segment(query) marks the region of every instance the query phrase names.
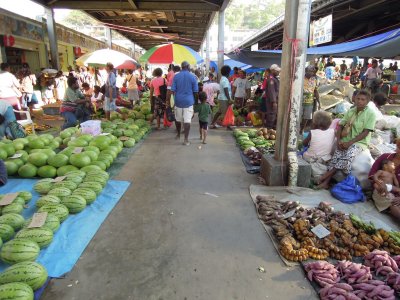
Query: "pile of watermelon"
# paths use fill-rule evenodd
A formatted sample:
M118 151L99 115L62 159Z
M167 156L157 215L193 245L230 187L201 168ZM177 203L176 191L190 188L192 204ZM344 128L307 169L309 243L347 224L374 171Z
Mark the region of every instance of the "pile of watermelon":
M27 228L32 219L25 220L21 214L24 205L30 201L33 196L28 192L20 192L10 205L2 206L0 220L0 259L11 266L0 274L0 299L33 299L33 291L41 287L47 279L47 272L45 268L35 261L39 255L40 251L51 243L54 235L62 223L68 218L69 214L75 214L83 211L86 207L94 202L107 183L109 176L107 172L100 170L90 170L86 172L79 170L66 172L62 180L46 179L39 180L33 188L42 196L36 201L37 212L47 212L47 217L43 226L39 228Z

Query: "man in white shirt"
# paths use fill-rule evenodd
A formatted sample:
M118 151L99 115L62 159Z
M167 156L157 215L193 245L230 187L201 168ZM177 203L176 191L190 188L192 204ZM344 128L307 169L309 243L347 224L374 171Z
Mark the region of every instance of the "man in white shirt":
M246 100L250 98L251 87L250 83L247 79L246 76L246 72L242 70L239 70L238 73L239 73L239 77L235 79L233 83L232 90L232 96L234 97L235 103L235 107L238 108L242 108L245 104Z

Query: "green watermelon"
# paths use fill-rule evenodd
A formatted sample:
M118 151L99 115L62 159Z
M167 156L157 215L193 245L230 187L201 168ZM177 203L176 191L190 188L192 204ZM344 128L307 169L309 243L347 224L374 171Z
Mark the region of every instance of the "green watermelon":
M54 184L52 179L44 179L39 181L34 185L34 189L37 193L42 194L46 194L52 189Z
M28 163L18 169L18 173L20 177L27 178L32 178L36 176L37 172L37 167L32 164Z
M15 148L14 148L13 144L7 144L0 147L7 152L7 156L9 157L14 155L16 152Z
M53 231L54 232L56 232L60 226L60 221L58 217L56 215L48 213L47 216L46 220L42 228L45 227ZM32 218L29 219L24 222L24 227L25 227L29 226L32 220Z
M66 178L66 180L71 181L77 184L81 183L83 181L83 177L75 175L76 174L69 174L64 176L68 176Z
M86 188L77 188L73 193L72 195L77 195L82 197L86 200L86 204L88 205L92 203L96 200L97 197L96 192L95 193L92 189Z
M0 216L0 224L5 224L9 225L16 231L22 228L25 221L24 217L18 214L14 213L11 213L7 214Z
M61 154L59 153L49 158L47 162L49 165L54 167L59 168L67 165L69 161L69 157L63 154Z
M8 156L7 151L4 149L0 148L0 158L1 160L5 160Z
M84 178L86 176L86 172L85 172L81 170L76 170L69 172L64 175L71 176L75 176Z
M110 175L109 174L108 172L104 171L97 171L93 172L89 172L88 171L87 176L98 176L102 177L107 180L108 180ZM87 179L86 181L88 181Z
M57 169L54 167L49 165L45 165L45 166L40 167L37 172L40 177L45 178L52 178L56 177L57 173Z
M15 152L17 153L15 154L20 154L23 155L19 158L25 163L26 163L28 159L29 155L25 150L19 150Z
M14 162L17 166L19 168L25 164L24 160L23 160L20 158L15 158L13 159L8 159L5 161L10 161Z
M91 157L83 152L82 153L74 154L73 153L70 157L70 163L78 168L81 168L90 165L91 161Z
M90 166L86 166L82 168L81 169L81 170L86 172L91 171L98 171L96 170L100 171L102 170L100 166L94 165L88 165Z
M0 284L12 283L16 282L20 282L28 284L33 290L36 290L43 286L47 279L48 275L47 271L41 264L34 262L20 262L8 268L0 274Z
M63 176L67 173L75 170L78 170L78 168L74 166L70 165L65 165L67 166L63 166L57 169L57 176Z
M76 189L77 188L77 184L74 182L70 180L66 179L66 180L61 181L54 184L54 188L60 187L64 187L67 188L72 191Z
M34 300L34 293L32 289L28 284L20 282L11 282L13 283L9 283L0 285L0 299L19 300Z
M19 192L18 193L18 197L20 197L24 199L25 203L28 203L32 198L32 194L30 192L26 191L21 191Z
M110 143L110 139L106 136L96 136L90 143L89 145L92 146L94 146L100 149L100 150L104 150L108 147Z
M53 238L53 232L51 229L44 227L40 227L42 228L26 228L19 231L16 235L14 239L23 239L30 240L35 242L40 246L38 247L43 248L47 246L52 242Z
M107 149L102 151L101 151L100 155L108 154L112 156L113 158L113 160L117 157L118 153L112 150Z
M99 148L92 146L87 146L85 147L84 148L85 152L90 151L96 152L98 155L100 152Z
M11 264L27 261L35 261L39 254L40 248L38 244L34 241L26 239L13 239L13 240L6 242L2 247L0 251L0 258L5 262Z
M93 151L86 151L83 153L90 157L91 161L92 162L97 160L99 154L97 152Z
M77 194L71 194L73 195L64 198L61 202L63 204L68 208L69 212L69 213L74 214L78 213L84 210L86 206L86 202L85 198Z
M106 163L105 163L101 161L93 161L91 165L99 166L101 170L105 171L107 168L107 167Z
M16 203L21 205L23 206L25 205L25 201L24 199L20 197L16 197L12 202L12 203Z
M123 142L124 147L131 148L135 146L135 140L131 138L128 140L124 141L124 144Z
M58 188L53 188L53 189L49 191L48 195L54 195L58 197L63 197L71 195L71 190L65 187L56 187Z
M8 214L10 213L14 213L18 214L22 212L23 208L23 205L16 203L12 203L8 205L7 205L2 208L2 215Z
M10 225L4 224L0 224L0 237L2 241L7 241L11 239L13 237L15 233L14 229Z
M35 139L34 139L30 141L29 140L28 146L29 148L34 149L43 149L45 145L44 141L41 139L37 138Z
M88 182L84 182L79 185L79 188L87 188L92 190L98 195L100 194L103 189L102 185L100 183L91 181L86 181Z
M61 204L48 204L44 205L38 209L38 212L48 212L49 214L53 214L57 216L60 220L60 222L62 222L68 217L69 213L68 209L65 205Z
M61 199L58 197L54 195L46 195L39 198L36 203L36 207L40 208L41 207L48 204L57 204L61 203Z
M11 161L5 161L4 163L6 167L7 173L7 175L11 176L16 174L17 173L19 168L17 164L15 162Z

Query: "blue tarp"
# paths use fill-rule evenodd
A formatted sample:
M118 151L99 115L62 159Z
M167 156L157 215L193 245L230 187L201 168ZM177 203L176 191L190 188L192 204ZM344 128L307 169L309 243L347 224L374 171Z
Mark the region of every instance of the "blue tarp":
M312 60L315 56L328 55L332 55L336 57L350 57L354 56L365 57L375 57L392 58L400 55L400 28L387 32L362 39L343 43L326 46L307 48L307 61ZM238 60L251 65L261 67L269 66L275 63L280 63L282 51L280 50L260 50L256 51L242 50L239 52L226 54L232 59Z
M224 65L229 65L231 68L232 69L235 67L237 67L241 69L246 71L248 74L256 72L259 72L264 70L264 68L260 68L254 67L250 65L243 63L239 61L236 61L232 59L226 59L228 60L224 60ZM214 67L217 72L218 72L218 66L216 61L210 61L210 67Z
M88 206L80 214L71 215L63 222L58 230L54 235L52 243L46 248L41 251L37 261L45 266L50 277L60 277L71 270L103 222L128 188L131 182L123 181L109 180L102 192L92 204ZM40 195L33 191L33 186L37 180L35 179L10 179L6 186L0 188L0 194L22 191L30 191L33 195L33 199L28 203L29 207L23 210L23 215L25 219L30 218L37 209L35 204ZM4 263L0 263L0 272L9 266Z

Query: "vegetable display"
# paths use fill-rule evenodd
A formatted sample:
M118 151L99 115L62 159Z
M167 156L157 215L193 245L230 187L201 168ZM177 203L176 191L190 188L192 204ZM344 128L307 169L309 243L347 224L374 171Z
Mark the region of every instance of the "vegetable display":
M267 129L263 128L259 129L250 128L248 129L235 129L233 132L234 138L235 136L236 141L242 150L246 150L252 147L255 147L260 150L273 150L275 142L275 138L276 132L272 129Z
M310 281L315 281L322 287L333 285L340 281L339 273L335 266L325 261L318 261L316 262L308 263L304 266L306 273L307 271L307 276Z

